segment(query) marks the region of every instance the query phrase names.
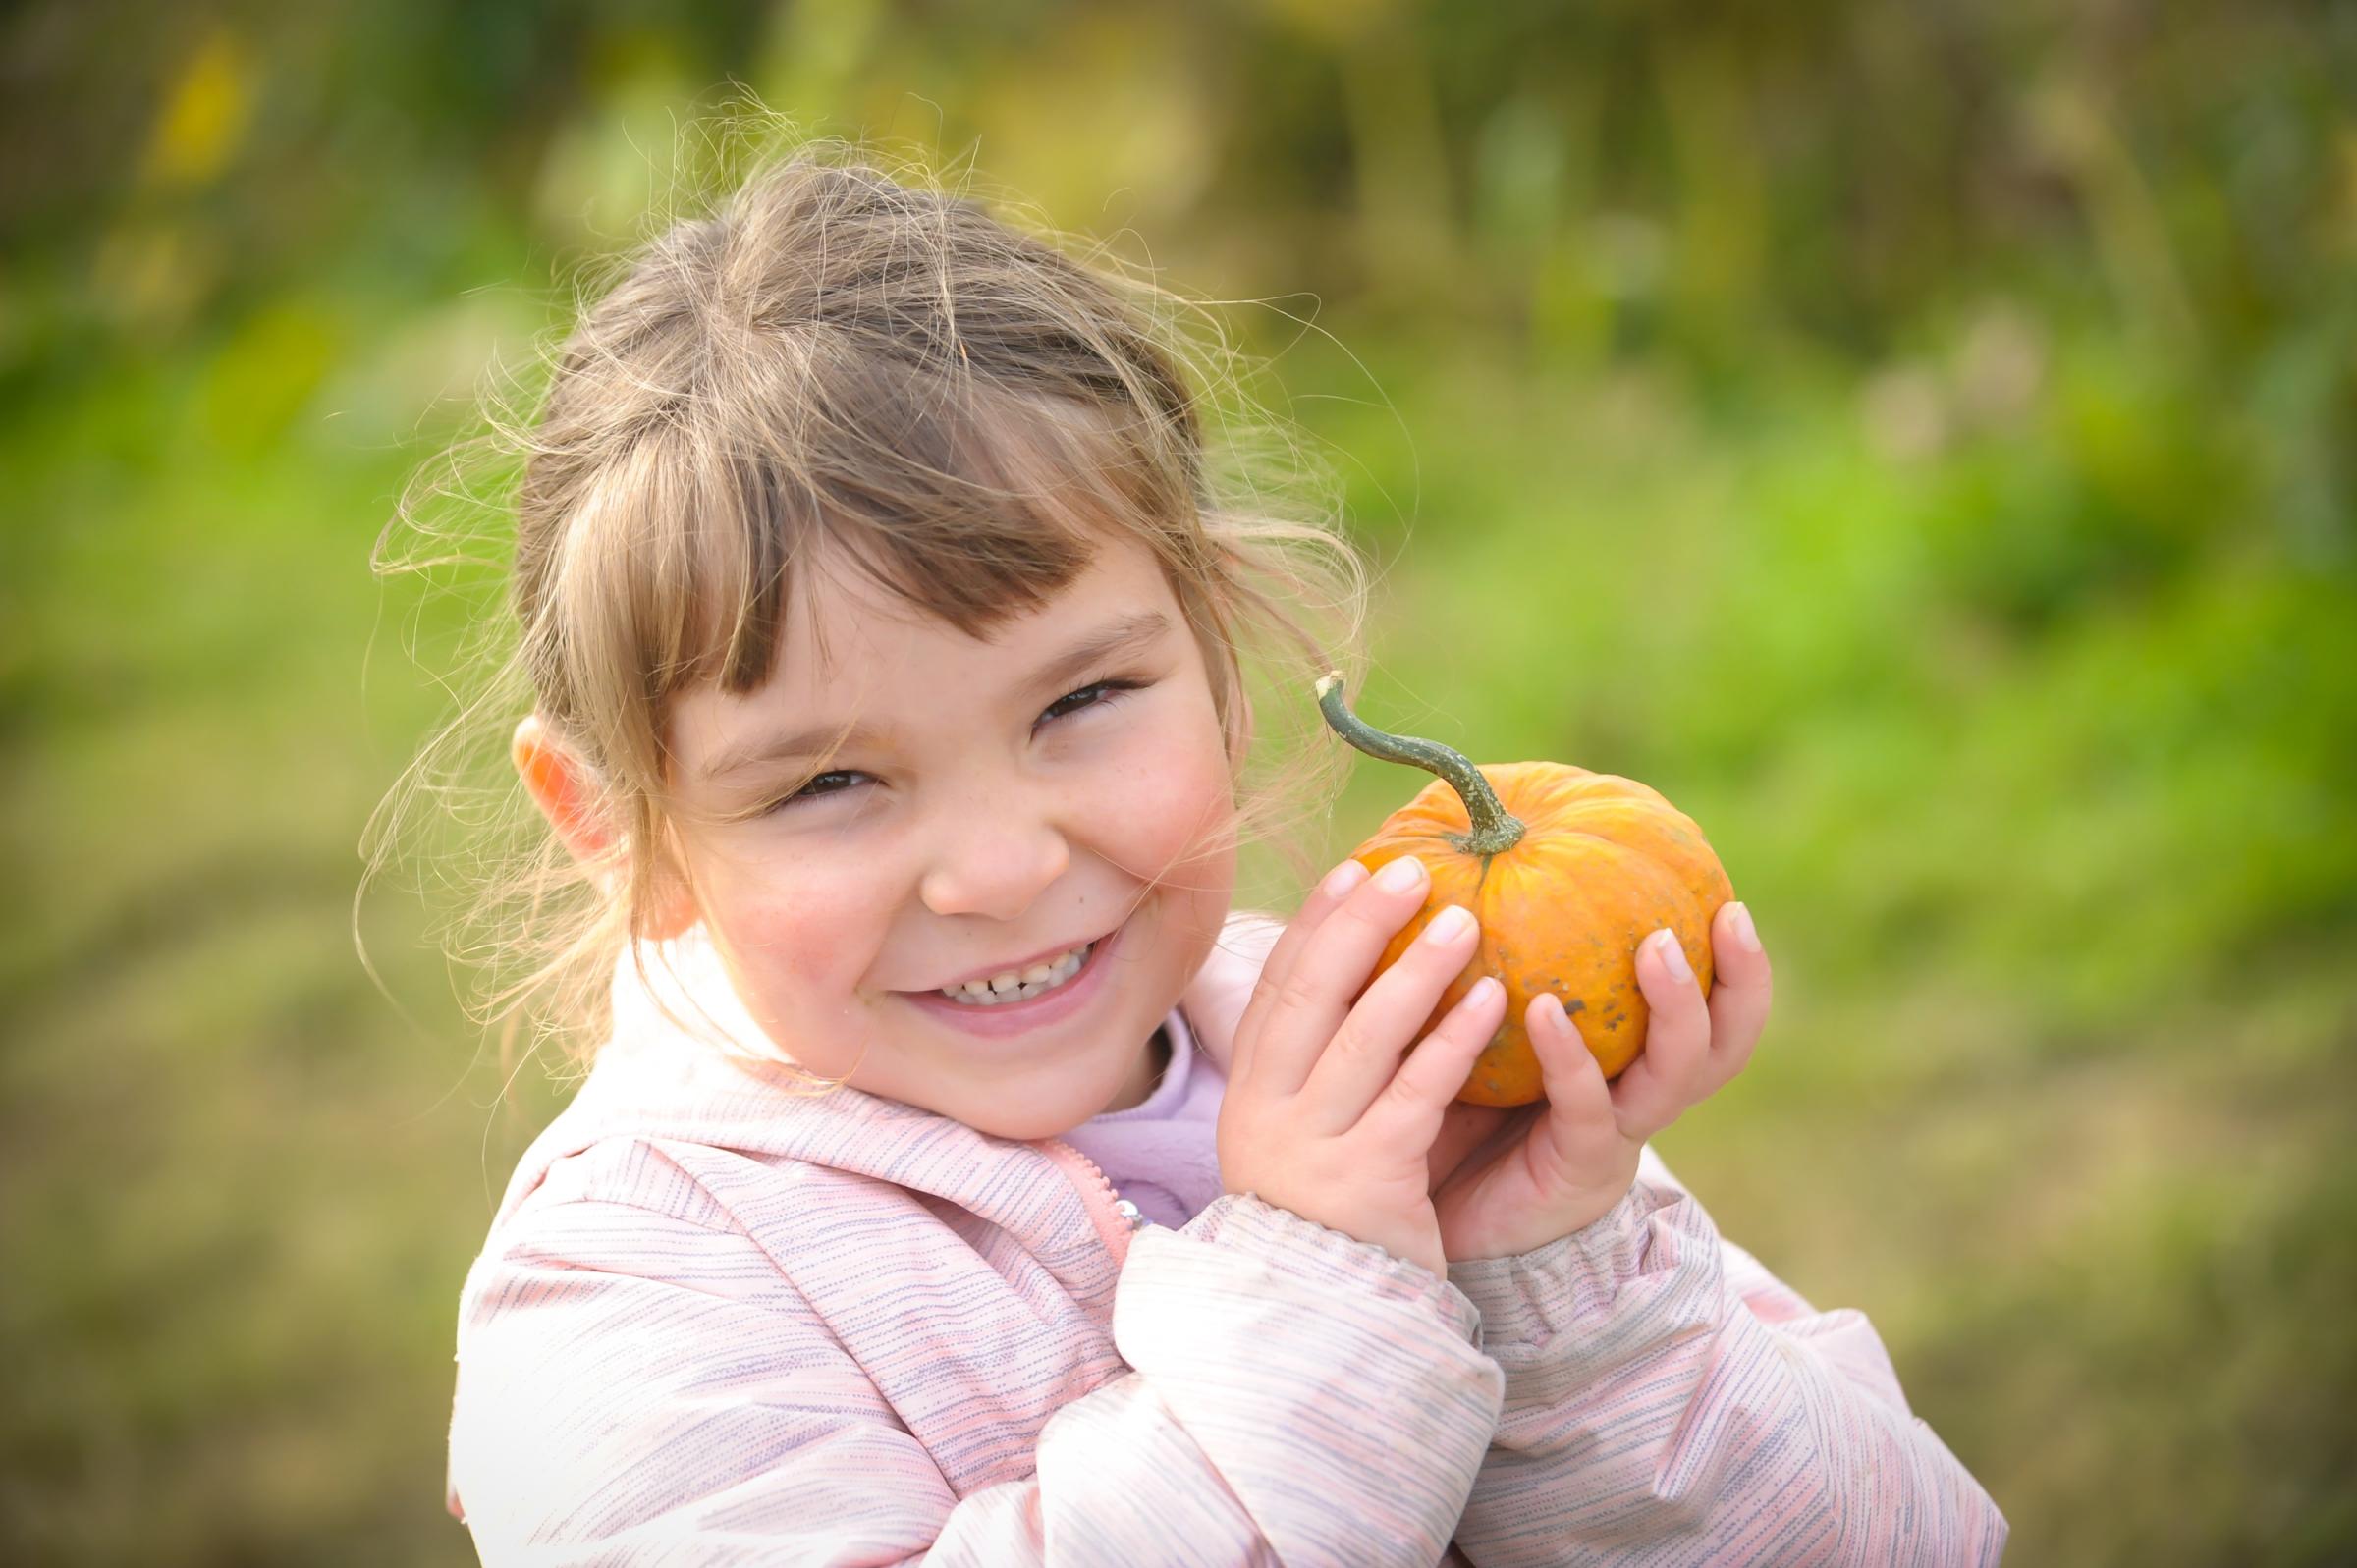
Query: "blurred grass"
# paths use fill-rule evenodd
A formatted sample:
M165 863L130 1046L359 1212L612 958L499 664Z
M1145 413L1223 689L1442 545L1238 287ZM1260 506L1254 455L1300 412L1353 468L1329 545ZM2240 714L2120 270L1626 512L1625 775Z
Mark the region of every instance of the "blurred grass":
M1198 38L1164 18L896 30L872 6L693 7L662 27L606 19L575 49L510 8L361 9L335 28L286 16L160 30L138 89L87 93L50 173L20 174L0 290L0 1557L24 1562L398 1563L468 1560L438 1496L457 1287L516 1154L560 1095L528 1071L509 1103L398 883L361 911L383 995L351 944L359 826L432 721L470 596L372 582L365 558L405 480L454 432L479 366L557 321L563 260L618 243L652 194L643 150L721 66L905 135L920 83L924 130L1079 229L1136 223L1181 287L1238 297L1320 290L1235 318L1347 480L1349 517L1385 568L1368 718L1498 760L1544 755L1646 779L1705 824L1779 961L1778 1015L1750 1072L1662 1141L1727 1229L1816 1303L1863 1308L1883 1330L1913 1402L2007 1510L2023 1563L2330 1563L2357 1557L2357 1341L2343 1325L2357 1283L2357 605L2350 455L2357 432L2357 117L2330 71L2357 35L2345 7L2312 34L2270 8L2172 11L2168 27L2001 8L1986 34L1907 32L1882 15L1660 24L1632 15L1440 29L1431 11L1294 2ZM1337 855L1415 784L1362 762L1331 827ZM1283 891L1262 857L1244 896Z

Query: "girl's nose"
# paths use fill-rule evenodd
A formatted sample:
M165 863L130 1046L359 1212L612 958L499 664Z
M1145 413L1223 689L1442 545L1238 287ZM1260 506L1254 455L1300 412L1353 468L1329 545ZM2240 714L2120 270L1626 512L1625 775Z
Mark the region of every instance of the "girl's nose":
M939 831L936 849L920 879L919 894L927 908L938 915L974 914L1007 921L1017 918L1068 869L1070 854L1063 834L1042 817L993 812L976 806L952 814Z

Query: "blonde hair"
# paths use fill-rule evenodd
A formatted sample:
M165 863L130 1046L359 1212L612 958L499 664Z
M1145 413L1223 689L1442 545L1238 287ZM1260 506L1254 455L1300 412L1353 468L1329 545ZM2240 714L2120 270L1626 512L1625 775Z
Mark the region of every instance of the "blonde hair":
M1274 420L1233 417L1206 441L1211 390L1238 393L1237 355L1208 311L1094 250L1075 260L1044 225L1020 228L904 159L888 171L873 151L826 137L768 156L710 212L676 221L631 254L548 358L545 395L528 422L492 411L476 452L521 461L506 611L480 629L491 678L430 738L370 824L372 878L432 800L476 840L456 860L467 897L443 934L450 957L478 969L477 1013L512 1055L521 1030L585 1063L603 1038L612 967L626 948L637 955L667 880L665 718L671 698L707 682L743 694L768 677L795 591L821 542L890 593L975 637L1042 604L1082 570L1098 538L1128 538L1153 552L1202 651L1229 742L1239 843L1269 839L1298 875L1307 857L1281 830L1329 808L1346 753L1326 742L1305 693L1327 669L1356 673L1367 578L1326 489ZM530 708L593 777L612 848L594 864L577 864L525 802L506 759L507 730ZM456 560L412 486L378 548L380 571L437 567ZM470 776L496 753L500 802L485 813ZM389 547L406 534L431 547L405 557Z

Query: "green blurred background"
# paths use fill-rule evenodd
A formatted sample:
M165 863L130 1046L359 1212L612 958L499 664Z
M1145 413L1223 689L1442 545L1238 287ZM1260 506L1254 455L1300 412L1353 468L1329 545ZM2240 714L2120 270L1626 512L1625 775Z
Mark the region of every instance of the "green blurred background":
M1500 760L1543 755L1649 780L1706 825L1779 960L1779 1012L1749 1073L1661 1141L1727 1231L1818 1304L1860 1307L1881 1326L1914 1404L2000 1499L2021 1563L2322 1563L2357 1560L2357 1167L2348 1157L2357 1021L2357 7L2257 3L1451 6L1335 0L1169 6L388 2L18 6L0 24L0 1558L19 1563L351 1564L468 1561L439 1495L457 1290L514 1157L562 1093L531 1071L509 1099L400 878L362 909L381 993L354 952L361 825L437 717L465 615L496 580L379 583L368 556L404 486L469 430L486 372L564 325L576 270L638 237L702 116L744 90L813 129L929 148L1230 308L1231 325L1346 489L1351 522L1384 570L1368 716ZM1363 763L1319 853L1340 854L1413 784Z

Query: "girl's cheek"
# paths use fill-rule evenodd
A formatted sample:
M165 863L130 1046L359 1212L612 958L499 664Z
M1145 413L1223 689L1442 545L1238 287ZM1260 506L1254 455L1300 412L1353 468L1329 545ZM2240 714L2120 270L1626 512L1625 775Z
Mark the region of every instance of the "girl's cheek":
M845 993L872 959L876 936L889 914L880 901L875 878L859 876L854 868L822 867L805 862L765 875L747 875L750 868L733 867L717 876L707 893L707 914L775 1006L787 1004L779 990L789 988L812 999Z
M1129 873L1145 880L1165 880L1187 866L1220 859L1229 852L1228 837L1234 812L1231 781L1216 730L1208 730L1191 744L1140 746L1121 767L1118 780L1104 788L1107 821L1122 824L1123 851L1116 857Z
M736 900L719 921L733 954L740 995L755 1018L801 1067L828 1077L855 1072L871 1030L865 1015L881 999L861 993L861 982L878 950L883 926L874 899L842 878L787 888L768 887Z

